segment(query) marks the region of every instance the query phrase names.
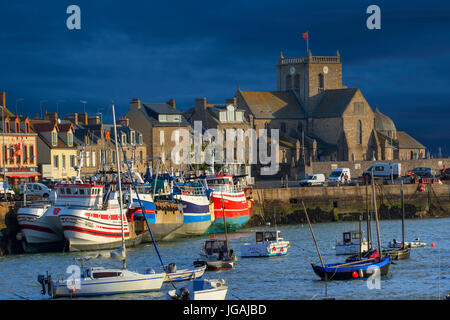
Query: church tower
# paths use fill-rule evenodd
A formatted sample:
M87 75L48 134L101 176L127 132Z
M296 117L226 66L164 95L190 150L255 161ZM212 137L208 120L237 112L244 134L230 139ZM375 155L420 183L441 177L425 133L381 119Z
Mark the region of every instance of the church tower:
M338 89L343 88L342 81L342 64L340 60L340 55L337 50L336 56L313 56L309 50L306 57L292 58L285 58L281 52L277 66L277 91L287 91L294 90L307 109L310 101L310 98L328 89Z

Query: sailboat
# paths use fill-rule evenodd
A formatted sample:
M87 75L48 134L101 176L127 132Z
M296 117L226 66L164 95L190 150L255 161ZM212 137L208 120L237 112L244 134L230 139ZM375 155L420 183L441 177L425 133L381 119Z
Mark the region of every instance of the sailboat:
M225 214L223 214L225 236L225 240L215 239L216 238L209 239L204 242L203 248L199 255L204 259L195 261L194 262L194 266L206 265L208 270L216 270L233 269L235 261L237 261L237 255L233 251L229 249L228 241L227 228ZM224 212L223 195L222 195L222 209Z
M119 205L122 230L122 247L115 251L108 254L94 254L77 260L80 262L89 261L87 260L106 258L121 260L123 264L122 268L109 268L95 267L89 268L80 273L78 277L73 274L67 279L60 277L56 280L50 275L38 275L38 281L42 286L41 294L46 294L45 285L48 287L48 293L52 298L63 297L73 297L96 296L127 293L147 292L161 289L166 273L157 273L153 270L149 269L143 274L127 270L126 261L126 254L123 218L122 195L118 147L114 104L112 104L112 109L115 133L116 155L118 178Z
M411 245L409 244L405 244L405 216L404 197L403 182L402 180L401 187L401 194L402 216L402 242L400 248L389 249L383 250L383 254L388 254L391 256L392 260L400 260L409 259L410 257Z

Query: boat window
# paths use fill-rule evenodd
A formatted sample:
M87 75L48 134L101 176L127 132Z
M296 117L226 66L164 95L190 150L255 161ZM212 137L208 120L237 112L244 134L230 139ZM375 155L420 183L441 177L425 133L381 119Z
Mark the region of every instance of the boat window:
M58 190L60 194L65 194L65 189L63 188L59 188Z
M105 271L103 272L94 272L93 274L93 278L98 279L98 278L115 277L120 276L123 274L120 272L115 272L113 271L109 272Z
M76 195L78 195L78 191L79 192L78 188L74 188L73 190L73 194Z
M71 189L70 188L66 188L66 194L71 194Z
M273 232L266 232L265 235L265 240L268 241L276 241L276 234Z
M80 189L79 192L80 195L84 195L85 194L84 189Z
M349 233L345 233L344 232L343 237L345 244L346 242L350 242L351 240L351 234Z
M353 233L352 235L352 239L359 239L360 237L359 238L359 233Z
M261 232L257 232L256 235L256 242L263 242L263 233Z

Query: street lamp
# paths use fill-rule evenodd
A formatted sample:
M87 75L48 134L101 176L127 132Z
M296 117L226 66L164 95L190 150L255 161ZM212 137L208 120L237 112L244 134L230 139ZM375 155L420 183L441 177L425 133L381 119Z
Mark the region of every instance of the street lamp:
M42 104L44 102L48 102L48 100L40 100L40 118L43 119Z
M18 98L20 99L16 99L15 110L16 108L16 117L18 115L18 111L17 106L18 108L18 102L22 101L25 99L23 98Z
M86 113L85 106L87 102L88 101L82 100L79 101L83 104L84 113Z

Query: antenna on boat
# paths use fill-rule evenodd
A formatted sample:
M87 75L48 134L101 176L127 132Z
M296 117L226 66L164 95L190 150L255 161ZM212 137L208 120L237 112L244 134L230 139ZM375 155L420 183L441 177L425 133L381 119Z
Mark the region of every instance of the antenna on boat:
M122 247L124 251L123 269L126 269L126 251L125 244L124 229L124 225L122 207L122 197L121 182L120 169L119 158L118 147L117 132L115 114L114 103L112 103L112 110L114 129L115 146L116 152L116 160L117 168L118 180L119 202L119 207L121 224L122 236Z

